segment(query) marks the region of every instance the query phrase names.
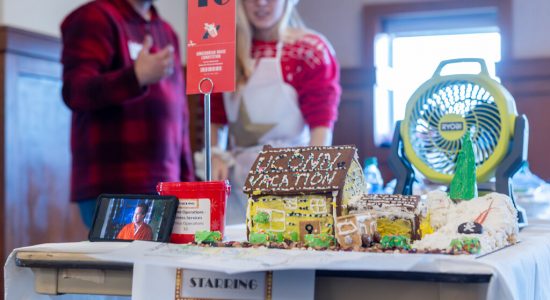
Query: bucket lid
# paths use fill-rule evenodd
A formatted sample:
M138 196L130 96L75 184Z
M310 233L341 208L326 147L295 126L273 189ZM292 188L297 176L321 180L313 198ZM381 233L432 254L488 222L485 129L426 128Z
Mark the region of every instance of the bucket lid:
M196 182L158 182L156 189L158 193L165 192L188 191L220 191L230 192L231 187L228 181L224 180L225 181L218 181Z

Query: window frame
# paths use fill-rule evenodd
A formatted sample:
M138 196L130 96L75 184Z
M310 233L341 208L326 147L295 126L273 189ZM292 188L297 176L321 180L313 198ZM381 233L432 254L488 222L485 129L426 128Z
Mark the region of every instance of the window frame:
M382 54L377 63L377 68L375 92L373 96L373 109L375 113L373 127L375 145L389 145L392 141L393 132L396 122L403 119L408 97L426 80L430 79L437 64L429 68L424 67L418 74L418 78L412 79L404 85L392 85L405 79L401 76L408 73L403 73L404 69L397 68L396 61L404 62L400 55L409 55L416 52L404 51L396 55L397 43L401 38L410 39L415 38L422 39L426 38L431 39L445 37L452 43L451 39L458 40L461 35L463 39L472 38L472 34L485 34L494 37L491 41L496 41L496 36L500 36L497 26L488 26L482 24L477 27L454 28L430 30L426 29L417 32L409 31L394 32L390 31L382 33L384 37L379 39L381 44L387 44L377 46L376 55ZM500 61L500 57L494 61L491 57L486 57L487 66L492 79L495 74L494 62ZM444 53L439 49L430 54L431 58L437 57ZM458 58L462 56L444 56L438 60ZM477 64L471 64L467 70L476 71ZM484 57L477 54L468 54L462 57ZM468 16L456 16L457 19L461 17L468 20ZM426 59L431 65L435 60ZM378 70L386 70L379 74ZM485 47L485 49L492 49L492 47ZM498 48L498 57L501 52ZM410 93L404 94L405 90ZM388 19L388 23L393 21Z
M309 206L309 210L314 214L328 214L327 202L327 198L317 197L311 197L309 201L310 201Z
M257 208L257 213L263 212L268 214L269 216L269 229L267 230L274 232L284 232L286 229L286 212L283 210L267 208ZM274 229L273 227L273 223L282 223L282 229ZM273 213L281 214L282 216L283 217L279 218L274 219L273 217Z
M512 39L512 0L478 0L474 1L454 0L442 0L438 1L426 1L411 3L373 4L367 4L363 7L362 30L361 73L365 74L364 78L368 80L367 84L370 91L367 95L365 101L365 118L370 121L365 123L364 140L361 144L365 146L365 152L380 157L387 157L389 154L389 145L379 146L375 145L374 102L374 88L376 84L375 49L375 39L378 34L383 32L384 20L390 17L405 13L420 13L424 12L433 14L438 11L447 12L455 10L492 8L497 10L497 23L501 36L501 62L507 60L511 53L513 44Z

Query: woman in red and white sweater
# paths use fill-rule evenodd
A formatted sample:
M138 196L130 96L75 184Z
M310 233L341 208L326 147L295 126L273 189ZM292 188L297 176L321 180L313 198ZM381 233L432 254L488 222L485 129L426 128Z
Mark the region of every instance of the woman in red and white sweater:
M330 145L332 141L332 130L337 117L337 112L341 91L339 84L339 66L331 46L322 36L304 27L295 9L298 0L241 0L237 5L237 92L213 96L212 111L212 145L219 145L212 150L212 176L214 180L229 178L232 185L232 195L227 204L227 224L244 223L247 201L242 192L242 187L251 166L263 145L269 144L275 147L318 145ZM225 147L221 137L228 124L229 151L222 151Z

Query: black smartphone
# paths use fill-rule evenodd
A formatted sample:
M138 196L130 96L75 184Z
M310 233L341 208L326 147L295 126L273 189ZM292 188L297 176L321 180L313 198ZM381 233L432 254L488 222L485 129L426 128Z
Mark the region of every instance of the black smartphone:
M169 241L178 205L178 199L173 196L143 195L119 194L103 194L98 197L93 223L89 233L89 241L124 241L143 240L161 242L167 242Z

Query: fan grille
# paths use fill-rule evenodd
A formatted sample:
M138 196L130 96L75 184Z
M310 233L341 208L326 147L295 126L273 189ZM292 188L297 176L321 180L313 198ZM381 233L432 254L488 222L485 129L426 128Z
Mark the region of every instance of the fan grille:
M493 96L488 90L478 83L466 80L453 80L449 81L443 81L429 89L419 97L412 110L408 126L411 145L417 155L424 163L437 172L444 174L454 174L456 159L461 146L461 139L450 139L442 135L439 126L443 117L447 115L457 115L463 118L466 125L465 130L470 130L473 142L476 166L482 165L493 154L501 135L501 119L497 104Z

